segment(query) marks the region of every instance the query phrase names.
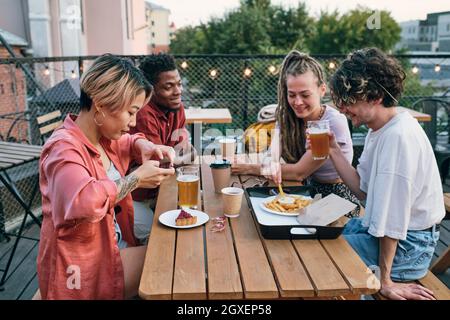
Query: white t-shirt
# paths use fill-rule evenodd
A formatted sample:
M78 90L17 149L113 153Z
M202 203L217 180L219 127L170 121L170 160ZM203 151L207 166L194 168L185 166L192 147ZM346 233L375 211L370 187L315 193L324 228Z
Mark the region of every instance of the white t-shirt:
M375 237L387 236L396 239L404 240L408 230L421 230L426 229L441 221L445 214L442 186L436 160L430 143L424 131L416 120L407 112L401 112L395 116L386 124L377 131L370 130L366 138L364 149L357 168L360 178L360 189L367 194L365 214L363 218L363 226L368 227L368 232Z

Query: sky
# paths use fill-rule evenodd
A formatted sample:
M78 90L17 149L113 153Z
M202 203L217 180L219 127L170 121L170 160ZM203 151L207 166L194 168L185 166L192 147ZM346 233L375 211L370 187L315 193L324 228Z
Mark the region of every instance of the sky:
M355 7L359 4L364 5L374 10L387 10L391 12L394 19L398 22L417 19L425 19L427 13L446 11L450 11L450 1L446 0L304 0L311 16L318 16L321 9L325 9L332 10L337 9L341 12L345 12ZM170 22L174 22L177 28L189 25L199 25L201 22L206 23L212 17L222 17L224 13L239 6L239 0L191 0L187 1L173 0L151 0L149 1L163 6L171 11ZM296 0L272 0L272 4L281 4L286 7L295 6L300 1Z

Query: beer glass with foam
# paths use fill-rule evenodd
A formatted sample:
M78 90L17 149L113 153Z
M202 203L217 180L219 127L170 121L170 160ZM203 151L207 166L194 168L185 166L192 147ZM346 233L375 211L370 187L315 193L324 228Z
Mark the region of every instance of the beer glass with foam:
M330 130L329 127L329 120L320 120L318 121L307 121L307 132L309 136L310 142L310 146L312 154L314 160L321 160L329 158L329 139L328 134Z
M196 209L198 202L199 180L199 168L196 166L184 166L176 169L177 176L178 196L178 203L179 207L185 209L189 208Z

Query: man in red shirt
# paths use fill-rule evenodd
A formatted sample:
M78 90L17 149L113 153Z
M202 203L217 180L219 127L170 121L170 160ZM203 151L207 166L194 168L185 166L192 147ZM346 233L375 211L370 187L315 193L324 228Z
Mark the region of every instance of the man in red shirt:
M167 54L158 54L146 57L139 66L145 77L154 86L154 92L148 104L142 108L137 114L136 126L132 129L132 133L139 132L143 133L148 139L154 143L173 147L176 153L176 157L174 163L175 166L192 162L195 157L195 150L189 141L189 136L185 126L185 115L183 103L181 101L181 97L183 89L182 82L173 57ZM144 241L148 236L150 232L153 219L153 211L157 194L157 189L137 189L132 193L135 212L135 236Z

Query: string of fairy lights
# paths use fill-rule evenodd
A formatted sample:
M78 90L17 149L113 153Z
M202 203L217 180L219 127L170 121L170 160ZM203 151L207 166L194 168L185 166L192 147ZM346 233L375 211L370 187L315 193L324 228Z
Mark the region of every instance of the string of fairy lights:
M219 68L213 68L208 71L209 76L213 79L217 78L219 74ZM268 73L272 75L276 75L280 69L273 65L269 65L267 68ZM247 78L251 77L253 71L250 67L246 67L243 71L243 76ZM329 61L327 66L329 70L333 70L337 68L338 64L336 61ZM412 74L418 74L420 71L420 67L416 64L414 64L411 69ZM434 72L437 73L441 72L441 63L434 64ZM186 60L181 62L180 67L184 70L188 69L189 65Z
M61 70L56 68L51 68L47 65L45 65L45 67L43 71L42 70L42 74L46 77L50 76L51 72L51 70L54 71L63 73L64 75L69 74L69 75L71 79L75 79L79 77L78 76L74 69L70 69L72 70L69 72L65 70Z
M49 76L52 70L58 72L62 72L64 75L69 74L70 78L75 79L79 77L73 68L70 72L64 70L60 70L56 68L51 68L46 64L43 72L42 72L44 76ZM267 67L268 73L274 76L278 74L279 68L272 64ZM219 68L213 68L208 71L209 76L213 79L216 79L219 75ZM243 75L245 78L249 78L253 75L253 70L249 67L245 67L243 71ZM327 66L329 70L333 70L337 68L337 61L329 61ZM414 64L411 69L412 74L417 74L421 71L419 65ZM442 68L441 65L442 62L434 64L434 72L437 73L441 72ZM189 63L185 60L181 62L180 67L185 70L189 68Z

